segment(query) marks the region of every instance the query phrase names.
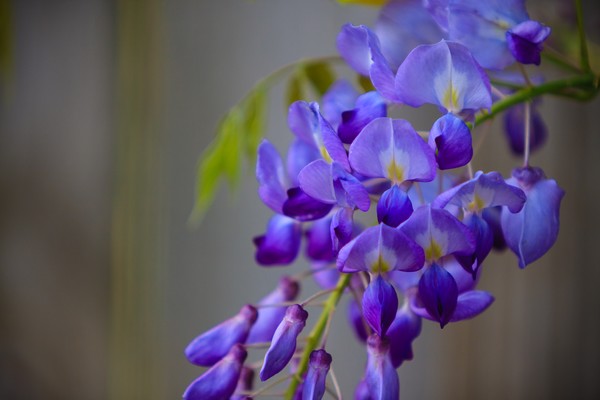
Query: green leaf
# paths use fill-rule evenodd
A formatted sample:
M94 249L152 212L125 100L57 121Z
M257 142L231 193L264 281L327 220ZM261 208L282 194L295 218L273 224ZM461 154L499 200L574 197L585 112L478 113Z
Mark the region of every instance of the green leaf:
M241 165L243 148L242 143L244 131L242 113L239 107L234 107L225 117L219 129L218 135L221 139L219 146L219 150L222 160L222 168L225 175L228 180L230 185L235 185L239 180L241 169Z
M298 73L302 71L297 71L291 75L289 79L287 84L285 97L286 101L285 105L287 110L290 105L296 101L305 99L303 87L303 82L304 78L303 74Z
M254 163L258 146L266 130L267 108L267 89L262 85L257 85L243 103L244 125L244 145L247 157Z
M198 164L196 188L196 198L194 208L192 215L192 220L196 220L200 219L213 200L222 171L221 164L222 166L221 147L217 137L213 142L203 153Z
M361 87L365 92L374 91L375 89L369 77L362 75L357 75L357 79L359 84Z
M212 202L220 179L225 176L232 187L238 183L241 171L242 151L242 117L240 108L236 106L224 117L217 131L217 135L213 141L203 153L198 164L196 190L196 199L194 209L192 216L192 220L196 220L202 217L204 213Z
M305 73L308 80L319 96L323 96L328 89L335 80L335 74L333 70L328 63L324 62L315 62L307 64L304 68Z

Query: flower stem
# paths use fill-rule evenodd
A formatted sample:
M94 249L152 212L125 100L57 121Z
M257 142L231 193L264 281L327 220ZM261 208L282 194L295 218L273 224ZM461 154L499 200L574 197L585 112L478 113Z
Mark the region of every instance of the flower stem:
M487 120L491 119L501 112L517 104L525 102L544 94L552 94L561 96L565 96L582 100L588 100L594 97L598 91L598 77L591 73L587 73L567 78L550 81L536 86L526 87L517 91L512 94L501 99L492 105L490 112L485 111L477 115L473 124L476 126Z
M291 381L285 393L285 399L290 400L292 399L301 380L302 376L308 367L308 363L311 352L318 346L320 342L329 318L329 314L334 311L345 289L348 285L351 278L351 274L341 274L341 275L334 290L326 301L325 306L319 318L308 337L306 345L298 366L296 373L291 377Z

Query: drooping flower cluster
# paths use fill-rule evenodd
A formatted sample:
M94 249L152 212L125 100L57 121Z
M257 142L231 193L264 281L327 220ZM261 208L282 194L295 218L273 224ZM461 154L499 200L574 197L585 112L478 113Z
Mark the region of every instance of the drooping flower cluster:
M294 136L285 161L267 139L259 145L256 171L259 198L274 212L264 234L255 238L256 261L263 266L288 265L296 259L304 242L316 282L327 292L354 294L348 313L350 325L364 344L368 362L356 390L357 399L398 399L399 393L398 366L413 357L412 342L419 336L423 317L442 326L477 316L494 302L491 294L476 288L491 248L505 245L516 254L521 269L545 254L556 241L559 227L559 207L564 192L538 168L527 165L516 169L508 180L497 172L469 172L473 151L471 130L477 115L489 112L498 95L492 93L488 71L504 69L512 63L539 64L542 45L551 30L528 17L523 1L496 2L451 0L391 1L383 9L375 27L344 25L337 38L338 51L352 69L371 80L375 90L361 94L345 79L333 84L319 102L296 101L289 107L288 124ZM307 301L295 303L299 289L299 279L284 276L276 290L254 306L246 304L237 315L193 340L185 352L190 362L211 368L190 385L183 397L187 399L243 398L252 394L252 371L244 364L248 348L264 342L268 348L258 376L264 382L289 367L297 384L292 394L305 400L322 398L333 359L320 343L298 341L308 321ZM546 133L537 114L514 107L505 116L513 150L526 153L542 142ZM423 131L417 131L409 121L388 116L388 106L395 104L417 107L427 104L437 106L442 116ZM358 223L357 215L372 212L378 223L368 227Z

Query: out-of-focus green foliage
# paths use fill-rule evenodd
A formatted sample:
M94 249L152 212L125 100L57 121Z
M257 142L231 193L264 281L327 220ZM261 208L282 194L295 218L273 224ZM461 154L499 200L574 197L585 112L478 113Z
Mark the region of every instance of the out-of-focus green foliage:
M198 164L196 190L196 199L192 216L193 221L199 220L211 204L217 189L222 178L226 179L230 187L235 187L239 180L244 160L251 164L255 162L257 148L266 131L268 91L273 83L285 72L287 77L286 91L284 100L286 108L293 102L298 100L307 99L307 94L313 93L315 98L320 98L327 90L335 80L335 72L328 61L316 60L303 61L287 66L259 82L242 101L233 107L224 117L219 125L215 138L203 153Z
M0 80L5 82L10 75L12 66L12 28L11 15L10 0L0 0Z
M381 6L385 4L388 0L337 0L339 3L344 4L357 4L362 5L377 6Z

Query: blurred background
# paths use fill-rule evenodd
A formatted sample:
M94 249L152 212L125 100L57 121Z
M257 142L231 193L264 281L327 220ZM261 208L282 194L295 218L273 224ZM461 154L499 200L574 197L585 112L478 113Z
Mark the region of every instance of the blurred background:
M303 270L304 264L269 271L255 265L252 237L262 232L271 212L258 201L252 164L246 166L239 189L221 192L199 226L187 223L193 207L196 169L199 154L207 146L222 115L262 77L281 66L301 58L335 54L335 36L343 22L372 24L377 10L360 7L343 7L331 0L112 1L90 0L0 0L0 399L176 399L202 370L187 363L182 350L193 337L237 312L243 303L255 302L274 287L280 275ZM428 322L414 347L415 359L399 368L402 399L600 399L600 257L598 162L600 101L581 105L549 97L540 109L550 132L547 146L531 159L566 190L561 212L561 233L553 250L525 270L519 270L512 254L491 255L480 287L493 293L497 300L487 312L476 319L448 326L443 331ZM341 303L328 344L344 394L350 398L366 359L345 322L345 304ZM473 162L476 169L497 169L506 176L521 160L510 155L498 120ZM268 137L283 150L289 139L281 87L276 87L270 100ZM572 18L571 3L555 0L536 10L542 21ZM599 3L584 0L587 32L597 41L600 33ZM417 128L425 129L432 115L405 112ZM300 296L307 297L315 287L307 281Z

